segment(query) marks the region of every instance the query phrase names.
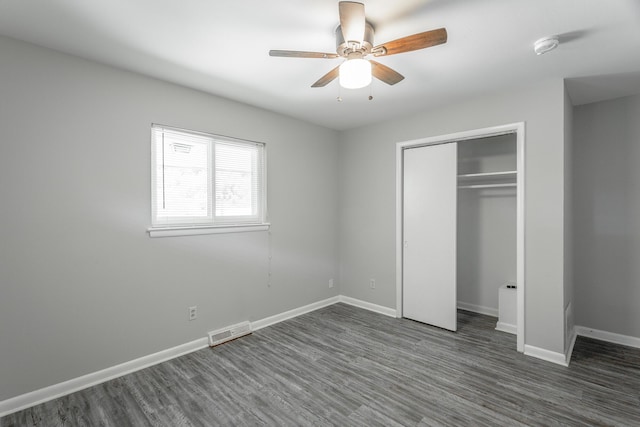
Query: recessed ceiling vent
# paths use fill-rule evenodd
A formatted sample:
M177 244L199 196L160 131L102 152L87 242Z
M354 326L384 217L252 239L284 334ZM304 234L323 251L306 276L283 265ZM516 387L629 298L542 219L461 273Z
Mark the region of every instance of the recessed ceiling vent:
M555 49L559 46L559 39L556 37L546 37L538 40L534 43L534 51L537 55L541 55Z
M249 321L246 321L241 323L213 331L208 333L209 339L209 344L211 348L218 345L238 338L252 333L251 325Z

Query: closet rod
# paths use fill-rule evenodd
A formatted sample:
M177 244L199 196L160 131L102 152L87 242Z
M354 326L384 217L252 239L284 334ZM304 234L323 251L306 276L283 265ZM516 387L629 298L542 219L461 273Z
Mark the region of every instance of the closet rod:
M459 189L473 189L490 188L511 187L516 187L516 183L505 183L501 184L484 184L470 185L458 186Z

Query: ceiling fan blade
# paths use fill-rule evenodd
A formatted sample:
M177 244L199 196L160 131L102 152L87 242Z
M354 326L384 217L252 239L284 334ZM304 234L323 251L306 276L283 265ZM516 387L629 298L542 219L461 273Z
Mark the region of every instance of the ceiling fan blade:
M301 51L278 50L270 50L268 55L275 57L286 57L309 58L314 58L327 59L338 58L339 55L332 53L313 52Z
M330 83L331 82L339 76L339 66L333 69L323 76L310 87L323 87Z
M390 55L417 50L446 43L447 39L447 32L445 28L438 29L416 34L391 41L375 47L371 50L374 56L379 56Z
M344 40L348 45L351 41L360 44L364 41L366 19L365 17L364 4L356 2L346 1L341 1L339 4L339 8L340 24Z
M404 76L387 66L372 60L370 60L372 67L372 75L378 79L390 85L393 85L403 80Z

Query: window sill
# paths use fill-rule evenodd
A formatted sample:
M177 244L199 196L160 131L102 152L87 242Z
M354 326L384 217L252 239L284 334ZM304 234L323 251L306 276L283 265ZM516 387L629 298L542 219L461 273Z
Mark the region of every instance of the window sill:
M264 223L262 224L232 225L208 226L184 226L152 227L146 230L148 231L150 237L170 237L196 235L248 232L261 231L266 231L270 228L270 223Z

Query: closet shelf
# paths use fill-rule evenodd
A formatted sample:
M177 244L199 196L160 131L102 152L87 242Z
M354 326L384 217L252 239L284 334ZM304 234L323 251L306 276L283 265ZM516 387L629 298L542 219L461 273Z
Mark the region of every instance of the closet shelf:
M474 189L491 188L512 187L516 187L516 183L503 183L501 184L485 184L465 185L461 185L457 187L460 189Z
M462 174L458 175L458 179L462 181L473 180L499 179L515 178L517 175L517 171L501 171L497 172L478 173L466 174Z

